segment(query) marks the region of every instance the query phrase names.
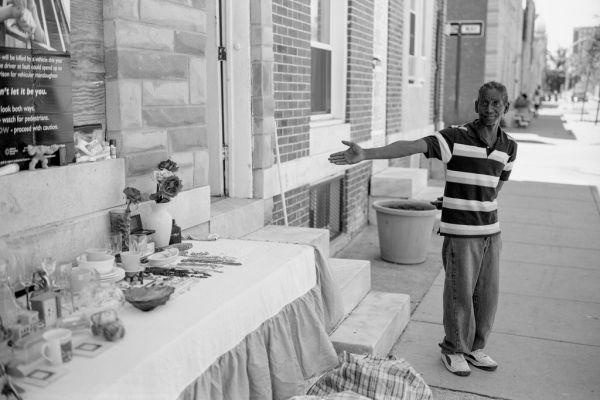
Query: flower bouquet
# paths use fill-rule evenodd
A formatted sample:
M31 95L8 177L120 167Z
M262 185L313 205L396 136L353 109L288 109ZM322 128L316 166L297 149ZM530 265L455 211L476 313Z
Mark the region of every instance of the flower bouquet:
M156 183L156 193L150 194L150 199L155 201L157 203L164 203L168 202L180 192L182 185L182 180L174 173L179 170L177 164L169 159L158 164L158 170L153 172L153 178Z
M143 200L140 192L138 189L131 187L126 187L123 191L126 197L126 208L125 212L128 213L131 211L131 205L136 205Z
M167 208L161 205L169 202L181 191L182 185L182 181L175 173L178 169L177 164L169 159L158 164L158 170L153 172L153 179L156 183L156 192L150 195L150 199L155 201L156 204L152 207L152 213L148 215L144 224L146 228L155 230L154 239L157 248L164 247L169 244L173 223L173 219Z

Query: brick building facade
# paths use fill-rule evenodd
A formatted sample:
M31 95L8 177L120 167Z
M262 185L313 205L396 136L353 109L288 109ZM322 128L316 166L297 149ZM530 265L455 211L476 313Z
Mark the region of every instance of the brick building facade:
M42 254L68 260L86 248L102 246L108 233L108 210L124 206L123 187L136 186L146 196L155 189L151 176L159 161L170 158L178 163L184 190L167 206L183 230L198 235L214 232L226 237L239 237L268 223L283 224L283 203L290 226L313 226L323 206L340 215L328 218L340 222L341 233L351 237L368 224L369 182L372 174L388 167L387 160L342 167L327 162L329 153L343 149L340 140L353 140L366 147L429 134L435 125L436 97L442 96L433 79L442 67L436 40L436 10L443 0L406 1L338 0L329 14L329 36L324 44L313 41L315 14L310 0L251 0L243 6L231 0L220 2L195 0L71 0L72 27L73 111L75 124L100 123L108 139L117 140L118 159L42 170L23 176L0 177L10 193L0 195L7 208L24 210L18 221L9 217L0 230L0 240L23 243L36 241L35 258ZM322 51L332 70L322 81L330 84L325 112L315 114L313 90L323 86L311 84L315 51ZM62 194L40 204L24 201L28 187L53 186ZM419 70L418 80L407 74L410 36L417 39ZM215 210L237 211L236 231L225 231ZM152 205L148 200L137 209L143 220ZM409 159L406 165L414 167L419 160Z

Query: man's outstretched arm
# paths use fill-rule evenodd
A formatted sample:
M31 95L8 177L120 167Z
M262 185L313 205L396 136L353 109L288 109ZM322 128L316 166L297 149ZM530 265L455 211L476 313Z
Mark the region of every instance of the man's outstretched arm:
M427 151L427 143L422 139L411 141L405 141L401 140L382 147L364 149L354 142L346 141L342 141L343 144L349 146L347 150L334 153L329 156L329 161L337 165L355 164L364 160L381 159L388 159L404 157L419 153L423 153Z

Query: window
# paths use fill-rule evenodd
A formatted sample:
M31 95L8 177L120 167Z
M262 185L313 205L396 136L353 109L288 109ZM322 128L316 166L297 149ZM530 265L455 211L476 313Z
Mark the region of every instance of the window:
M311 108L312 120L344 119L345 111L345 92L346 66L347 0L311 0Z
M408 35L409 39L408 52L408 80L410 84L423 83L426 79L428 55L427 54L429 47L427 44L430 37L428 33L430 26L427 22L427 8L431 3L426 0L419 1L411 0L409 7L409 18L408 22L409 30Z
M330 4L329 0L311 0L311 110L312 114L331 114L331 61L332 49L330 41Z
M410 0L409 25L409 46L408 69L408 75L409 83L414 83L416 74L416 59L415 55L416 47L416 0Z

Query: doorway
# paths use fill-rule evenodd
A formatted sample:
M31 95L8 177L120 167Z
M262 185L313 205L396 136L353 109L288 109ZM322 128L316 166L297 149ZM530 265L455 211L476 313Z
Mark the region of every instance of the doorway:
M228 143L226 131L225 96L226 57L225 46L225 16L223 0L213 0L206 3L207 32L206 57L206 83L207 93L206 116L207 142L209 157L209 170L208 174L211 191L211 196L214 200L228 196Z

